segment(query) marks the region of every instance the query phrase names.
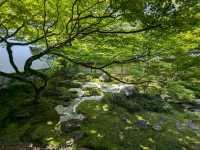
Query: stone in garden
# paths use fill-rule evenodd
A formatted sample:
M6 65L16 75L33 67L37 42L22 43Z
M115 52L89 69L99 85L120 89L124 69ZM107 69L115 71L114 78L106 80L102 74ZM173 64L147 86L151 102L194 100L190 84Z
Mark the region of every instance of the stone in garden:
M7 78L3 77L0 77L0 89L3 89L8 87L9 83L11 80Z
M97 88L101 89L101 85L99 83L91 82L85 82L82 86L83 89L88 88Z
M158 124L157 124L153 126L153 129L157 131L161 131L162 129L162 127Z
M59 81L58 84L60 86L67 86L65 85L70 84L71 80L66 79L68 80Z
M195 121L189 120L187 124L189 128L194 129L199 129L199 128L196 123L193 122Z
M177 121L176 123L176 127L179 131L181 128L182 130L181 125L180 121Z
M84 137L85 137L85 133L81 132L75 132L71 135L75 142L78 141Z
M196 99L195 102L197 105L200 105L200 99Z
M76 74L76 78L81 79L85 79L86 78L86 74L85 74L81 72Z
M78 96L78 97L82 97L84 95L84 91L82 89L78 88L72 88L68 90L70 91L68 92L76 92Z
M25 112L21 111L23 112L16 112L12 114L12 119L15 120L21 120L29 118L31 115L29 112Z
M65 146L68 146L66 147L71 146L74 144L74 140L72 139L68 139L70 140L66 141Z
M122 84L120 87L120 93L122 93L126 95L126 96L130 96L134 95L135 91L135 89L133 85Z
M61 131L65 133L68 133L75 130L80 128L81 124L81 121L76 119L72 119L61 123Z
M140 121L136 121L135 124L140 127L144 128L148 128L148 124L147 121L143 120L138 120Z
M121 95L125 94L127 96L131 96L135 94L136 92L134 85L126 84L114 84L110 85L106 86L107 85L102 86L102 91L106 93L119 94L123 94Z
M63 115L67 110L67 108L62 106L63 105L57 105L55 108L56 112L60 115Z
M159 120L159 124L164 124L162 123L166 122L166 118L164 116L160 116Z
M111 81L110 77L106 74L104 74L106 73L102 74L99 78L100 81L105 82L110 82Z
M177 121L176 123L176 127L178 130L182 130L186 128L186 124L184 120L184 122Z
M92 149L86 148L77 148L77 150L90 150Z

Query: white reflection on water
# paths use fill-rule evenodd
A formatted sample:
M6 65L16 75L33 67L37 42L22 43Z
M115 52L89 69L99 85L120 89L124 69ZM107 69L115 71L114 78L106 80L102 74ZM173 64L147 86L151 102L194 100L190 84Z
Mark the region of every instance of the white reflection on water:
M13 46L12 48L14 61L17 66L18 67L20 71L22 71L24 70L24 66L25 62L28 58L32 56L32 55L31 51L30 46ZM0 45L0 71L8 73L11 73L15 72L10 63L9 60L8 54L6 48L4 46ZM41 58L41 59L34 61L32 65L32 68L37 69L44 69L49 67L49 66L45 58Z

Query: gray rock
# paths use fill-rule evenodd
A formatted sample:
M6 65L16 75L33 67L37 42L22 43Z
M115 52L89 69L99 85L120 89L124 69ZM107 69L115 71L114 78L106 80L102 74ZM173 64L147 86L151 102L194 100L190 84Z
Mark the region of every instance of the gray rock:
M133 94L137 92L136 91L134 87L134 85L126 84L114 84L110 85L106 85L102 86L102 91L106 93L119 94L125 94L126 96L130 96L135 95Z
M62 115L67 111L67 107L63 107L62 105L57 105L55 108L56 112L60 115Z
M83 89L88 88L96 88L101 89L101 85L99 83L91 82L85 82L82 86Z
M76 92L78 96L78 97L82 97L84 95L84 91L82 89L78 88L72 88L68 90L70 91L68 92Z
M9 87L9 82L10 84L11 79L3 77L0 77L0 89L5 89Z
M199 128L196 123L193 122L195 121L189 120L187 124L189 128L193 129L197 129L195 130L199 129Z
M92 149L86 148L82 147L84 148L77 148L77 150L90 150Z
M163 116L160 116L159 120L159 124L161 124L165 123L167 119Z
M159 124L155 124L155 126L154 124L152 128L157 131L161 131L162 129L162 128Z
M84 137L85 137L86 134L82 132L74 132L71 136L74 140L75 142L78 141Z
M178 130L182 130L184 127L183 123L182 123L179 121L176 122L176 127Z
M78 79L86 79L86 74L81 72L79 73L77 73L75 77Z
M111 81L110 77L106 74L105 73L103 74L99 77L100 82L101 81L106 82L110 82Z
M133 85L129 85L123 84L125 85L121 85L120 88L120 93L124 93L126 96L130 96L134 95L135 91L135 89Z
M16 112L12 114L12 119L15 120L20 120L27 119L32 115L28 112L24 112L22 111L20 112Z
M135 124L140 127L144 128L148 128L148 123L144 120L138 120L140 121L136 121Z
M194 102L198 105L200 106L200 99L196 99Z
M61 131L65 133L68 133L75 130L80 128L81 124L81 121L76 119L72 119L68 121L66 121L61 123Z
M59 81L58 84L60 86L66 86L66 85L71 83L71 80L66 79L68 80Z

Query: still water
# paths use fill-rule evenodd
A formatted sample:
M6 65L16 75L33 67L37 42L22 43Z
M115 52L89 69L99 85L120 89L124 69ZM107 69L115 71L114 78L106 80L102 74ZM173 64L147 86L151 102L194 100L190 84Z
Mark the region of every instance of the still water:
M32 56L32 52L31 51L30 46L13 46L12 48L14 61L17 66L21 72L22 71L23 71L24 66L25 62L28 58ZM11 65L10 64L8 54L6 48L4 46L0 45L0 71L8 73L12 73L15 72ZM33 62L32 67L32 68L37 69L42 69L49 68L49 66L46 58L42 58Z

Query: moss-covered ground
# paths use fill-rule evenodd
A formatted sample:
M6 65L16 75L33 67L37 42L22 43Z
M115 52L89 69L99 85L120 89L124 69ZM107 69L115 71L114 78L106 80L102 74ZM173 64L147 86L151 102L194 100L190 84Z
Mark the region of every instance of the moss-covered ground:
M79 107L79 111L87 116L87 119L83 122L81 130L87 134L88 136L80 141L79 145L87 146L89 145L92 149L99 150L199 150L200 146L200 132L196 128L196 130L185 127L182 129L177 129L176 124L179 121L195 120L196 124L200 125L200 118L194 114L178 112L179 111L174 110L170 113L164 112L163 113L159 112L144 111L132 113L128 112L126 109L119 107L113 107L105 103L99 103L92 101L82 103ZM154 129L154 126L159 123L161 118L165 118L159 130ZM147 126L138 126L137 123L140 119L147 123Z
M25 85L16 85L0 92L0 144L12 144L33 143L41 145L49 145L55 147L64 143L69 140L71 136L78 132L85 135L75 142L75 147L86 147L92 150L200 150L200 117L197 113L185 112L174 107L165 107L166 104L159 101L154 101L152 97L150 101L144 98L144 97L140 99L132 98L127 99L122 97L117 101L109 96L105 98L102 102L86 101L80 104L78 108L78 112L84 114L86 118L81 124L81 128L71 132L72 133L62 133L60 132L58 123L59 117L54 109L55 106L64 101L56 96L52 96L47 91L41 99L40 104L36 105L31 105L32 92L30 87L25 87ZM177 123L185 123L192 120L199 129L193 129L185 125L180 125L180 128L177 127ZM65 89L57 90L62 94ZM159 128L155 127L159 124Z

